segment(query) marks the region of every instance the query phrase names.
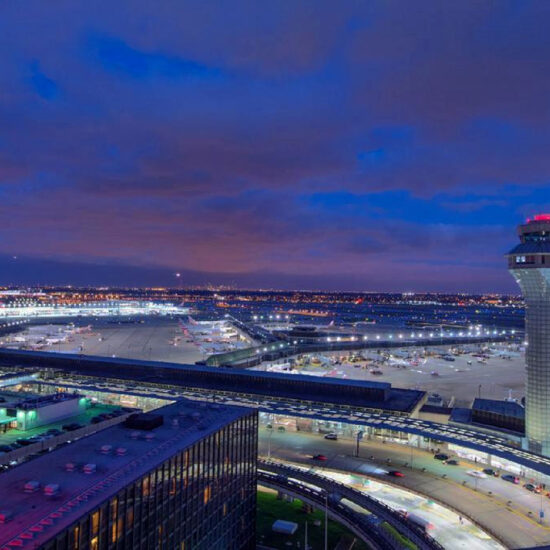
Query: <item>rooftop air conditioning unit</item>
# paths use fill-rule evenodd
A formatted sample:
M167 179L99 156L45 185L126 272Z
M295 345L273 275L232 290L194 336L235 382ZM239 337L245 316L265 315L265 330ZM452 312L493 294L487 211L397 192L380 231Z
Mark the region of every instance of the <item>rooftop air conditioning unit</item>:
M13 512L9 510L3 510L1 511L0 512L0 524L3 524L8 522L12 520L13 518Z
M127 449L124 447L120 447L116 448L116 452L115 450L117 456L123 456L127 454Z
M82 469L83 473L87 474L91 474L96 472L96 464L92 463L87 463L89 464L85 464Z
M26 482L24 486L24 492L27 493L33 493L39 490L40 486L40 482L35 480L31 480L31 481Z
M59 484L53 483L45 486L43 491L45 496L54 496L58 495L60 491L60 487Z
M147 441L151 441L155 438L155 434L150 432L145 434L144 439Z
M101 454L110 454L112 450L112 445L102 445L99 450Z
M76 468L76 464L72 462L70 462L65 464L65 470L68 472L74 472Z

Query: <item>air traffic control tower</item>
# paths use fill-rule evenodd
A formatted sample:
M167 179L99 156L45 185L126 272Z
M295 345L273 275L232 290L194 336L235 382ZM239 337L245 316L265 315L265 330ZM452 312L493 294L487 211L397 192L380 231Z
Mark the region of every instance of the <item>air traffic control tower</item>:
M526 306L525 320L528 345L526 353L526 391L525 395L526 407L525 413L526 421L526 446L530 451L550 456L550 214L540 214L518 227L520 243L507 254L509 269L522 290Z

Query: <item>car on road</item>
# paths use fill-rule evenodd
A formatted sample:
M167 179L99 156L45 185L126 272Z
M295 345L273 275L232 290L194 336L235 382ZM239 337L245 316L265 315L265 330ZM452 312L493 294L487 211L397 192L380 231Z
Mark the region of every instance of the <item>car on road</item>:
M448 465L456 466L460 465L460 462L458 460L454 459L450 459L445 461L445 463Z
M519 477L515 476L511 474L504 474L500 477L504 480L515 484L519 484L520 480Z
M498 477L499 475L498 471L495 470L491 468L485 468L484 470L483 468L483 473L484 473L489 476L491 476Z
M313 455L313 460L323 461L327 461L328 460L326 456L322 454L316 454L318 455Z
M469 475L476 478L483 479L487 478L487 474L481 471L475 470L468 470L467 473Z
M448 455L441 453L439 453L434 455L434 459L442 461L445 461L449 459L450 458Z
M9 452L13 450L13 447L9 445L0 445L0 452L4 453Z
M331 440L337 440L338 438L338 437L337 433L333 432L332 432L324 435L324 439Z
M525 483L523 487L529 491L532 492L537 493L537 494L541 492L541 488L531 483Z
M401 477L399 478L405 477L403 473L399 471L395 470L390 470L392 471L388 471L387 474L394 477Z

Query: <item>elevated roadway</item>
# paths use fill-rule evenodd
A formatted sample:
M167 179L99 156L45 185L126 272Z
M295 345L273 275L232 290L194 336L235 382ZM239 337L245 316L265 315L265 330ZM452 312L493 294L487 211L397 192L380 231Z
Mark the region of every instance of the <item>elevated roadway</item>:
M322 435L299 432L270 432L264 428L260 433L260 451L263 456L322 472L374 497L397 509L424 510L436 527L431 533L445 548L474 550L502 548L495 541L514 549L550 544L550 528L546 519L541 524L538 520L541 504L546 518L550 516L550 499L527 491L522 485L530 479L524 479L518 486L491 475L477 480L467 472L481 469L481 465L461 459L458 466L447 465L433 458L430 452L402 445L370 440L361 442L359 458L355 456L356 442L350 438L341 438L337 441L325 440ZM405 476L399 479L386 473L393 469L401 471ZM431 501L440 504L446 511L432 509ZM326 461L312 460L316 454L325 454ZM465 525L459 525L459 514L465 519Z
M367 510L381 520L385 521L394 527L405 537L414 543L421 550L444 550L442 546L420 528L408 520L402 515L380 501L369 496L344 484L307 470L291 466L272 460L258 460L258 466L260 473L260 480L266 471L276 475L276 481L283 483L301 481L322 489L331 505L339 502L344 498L352 502L356 505ZM268 478L273 480L273 475Z

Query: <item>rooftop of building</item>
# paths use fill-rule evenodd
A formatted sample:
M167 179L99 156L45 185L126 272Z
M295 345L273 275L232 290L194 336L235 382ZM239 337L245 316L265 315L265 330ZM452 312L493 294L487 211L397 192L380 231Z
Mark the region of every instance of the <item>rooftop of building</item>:
M38 396L28 397L15 403L13 406L18 409L25 410L36 409L52 405L59 403L82 398L82 396L76 392L69 393L67 392L58 392L50 394Z
M251 412L243 408L204 404L185 400L157 409L153 415L162 415L164 423L155 429L139 431L120 424L79 440L32 460L0 475L0 490L2 497L0 512L11 516L11 520L0 525L0 546L7 544L14 539L29 543L29 547L38 547L123 488L156 467L179 451L186 448L229 423ZM44 487L51 484L59 486L59 493L52 497L44 495ZM25 492L25 485L32 481L39 482L39 488L34 492ZM85 464L92 473L83 473ZM74 465L74 471L70 471L68 464Z
M543 222L547 222L550 223L550 214L546 213L542 213L540 214L535 214L532 219L527 219L527 223L530 224Z
M21 430L16 428L12 428L0 434L0 445L11 445L19 439L28 439L32 437L37 436L53 429L62 430L64 425L75 423L85 426L91 423L93 417L103 414L109 414L114 412L120 410L120 406L97 403L92 403L92 405L83 411L73 415L64 417L26 430ZM7 417L8 421L16 420L15 418ZM0 404L1 409L3 404Z
M472 410L475 411L479 411L501 415L508 417L523 419L525 416L525 409L518 403L511 401L496 400L488 399L476 398L473 403Z
M513 429L510 429L487 422L479 421L481 420L475 421L473 417L474 408L453 407L451 412L449 420L450 423L455 423L462 424L472 429L484 431L490 434L511 437L522 437L524 433ZM510 456L510 460L514 460L514 457Z

